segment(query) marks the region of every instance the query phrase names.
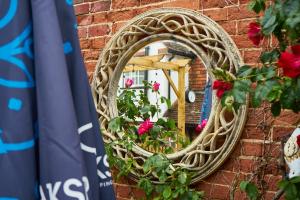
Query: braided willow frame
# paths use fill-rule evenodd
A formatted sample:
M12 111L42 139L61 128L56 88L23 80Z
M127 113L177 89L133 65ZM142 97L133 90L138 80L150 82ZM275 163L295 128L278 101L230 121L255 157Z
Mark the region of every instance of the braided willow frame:
M211 70L226 66L228 74L234 75L243 62L238 50L231 38L219 25L209 18L197 12L191 10L176 8L165 8L147 12L138 16L133 19L125 26L117 32L107 44L100 57L95 70L92 83L92 87L94 98L105 143L109 143L121 137L120 133L113 133L108 130L108 122L118 115L116 103L116 97L118 84L122 71L129 60L138 50L150 43L161 40L174 40L185 44L190 47L193 51L202 61L206 68L211 79L215 79ZM177 152L166 155L173 163L174 168L182 167L195 172L192 181L194 183L206 177L215 171L225 160L230 154L237 142L242 132L246 118L247 106L243 106L237 111L232 110L233 116L228 122L225 116L227 111L222 107L220 102L213 92L213 97L212 110L207 125L199 136L187 147ZM115 155L123 159L134 158L137 162L131 172L131 178L137 181L142 173L142 164L146 158L153 154L135 144L132 151L128 151L120 146L114 145L114 151ZM154 174L149 174L149 178L154 182L159 182L157 178Z

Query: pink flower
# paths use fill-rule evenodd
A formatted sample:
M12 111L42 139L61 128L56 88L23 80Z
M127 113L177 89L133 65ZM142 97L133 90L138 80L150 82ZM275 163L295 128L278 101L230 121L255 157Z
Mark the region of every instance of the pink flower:
M196 132L199 133L204 129L207 123L207 119L203 119L205 120L202 120L201 124L198 124L195 129Z
M207 119L203 119L205 120L202 120L201 124L202 128L206 128L205 127L207 123Z
M129 79L126 79L125 83L125 87L128 88L132 86L133 84L133 79L127 78Z
M289 51L282 52L278 61L278 66L283 69L283 75L291 78L295 78L299 76L300 74L300 45L296 45L291 47L292 51L292 53L288 52Z
M253 22L249 24L248 37L251 40L254 45L258 46L263 38L262 31L261 33L261 28L260 24L256 22Z
M201 124L198 124L195 129L196 132L199 133L202 131L202 127Z
M300 148L300 135L298 135L297 138L297 143Z
M154 123L150 122L150 119L145 120L143 123L141 123L138 129L138 134L141 135L145 134L146 132L150 132L148 131L153 128L153 124Z
M217 92L216 94L218 98L222 98L222 97L224 93L225 92L232 89L233 86L232 83L219 80L215 80L217 81L214 81L213 85L213 89L218 91Z
M156 82L155 82L152 87L153 91L158 91L160 86L160 84Z

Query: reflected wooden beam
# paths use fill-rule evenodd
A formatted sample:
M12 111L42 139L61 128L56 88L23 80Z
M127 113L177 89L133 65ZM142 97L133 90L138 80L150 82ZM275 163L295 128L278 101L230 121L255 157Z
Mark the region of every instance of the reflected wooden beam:
M162 70L164 74L168 80L171 86L177 97L178 99L180 95L180 94L175 85L172 79L168 73L168 71L164 69Z
M178 101L178 127L180 131L182 137L184 138L185 136L185 124L186 120L185 111L185 67L180 67L178 73L178 90L179 94Z

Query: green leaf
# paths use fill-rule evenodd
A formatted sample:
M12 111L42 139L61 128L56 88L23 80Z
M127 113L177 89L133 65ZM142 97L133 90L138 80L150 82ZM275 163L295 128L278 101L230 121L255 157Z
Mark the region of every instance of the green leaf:
M280 115L281 111L281 104L278 100L277 102L274 102L271 107L271 111L273 115L274 117L275 115L275 117Z
M182 184L185 184L187 180L187 174L185 172L181 172L183 173L180 173L178 177L178 181Z
M240 188L242 191L246 191L247 186L249 183L249 181L241 181L240 186Z
M121 118L117 117L113 119L109 122L109 124L108 128L112 131L115 132L120 131L121 127Z
M234 86L233 87L235 90L239 90L245 92L249 92L251 88L251 84L252 82L250 80L246 79L242 80L237 80L234 82Z
M168 199L171 195L171 193L172 191L170 186L169 186L165 187L165 189L163 191L163 195L164 199Z
M280 54L280 52L276 49L275 49L271 51L270 52L266 51L261 54L260 59L263 63L271 63L275 61L279 58Z
M143 189L143 192L144 190L147 196L151 195L151 194L153 190L154 189L152 184L150 180L145 178L143 178L139 180L138 185L139 188Z
M250 199L251 200L256 200L258 198L259 194L257 187L252 183L251 183L247 181L242 181L240 184L240 189L245 192L246 192L248 196Z
M151 108L149 107L151 106L147 105L140 110L141 114L145 114L149 112Z
M252 0L254 1L250 2L249 7L250 10L252 10L258 14L259 13L265 9L265 1L263 0Z
M295 184L296 183L300 183L300 176L299 176L292 178L290 181L290 182Z
M252 74L254 70L254 68L250 66L246 65L241 67L240 67L237 73L237 77L246 77Z
M261 22L262 26L262 31L264 35L270 35L275 29L278 24L276 21L276 15L273 14L273 10L272 7L269 7L265 12Z

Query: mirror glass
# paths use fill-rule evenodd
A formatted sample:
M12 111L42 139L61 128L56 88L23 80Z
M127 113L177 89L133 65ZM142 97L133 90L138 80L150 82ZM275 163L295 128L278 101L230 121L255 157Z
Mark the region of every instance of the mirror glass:
M209 76L202 62L190 48L182 43L176 41L164 40L149 44L136 52L129 60L123 70L119 83L117 103L119 115L125 128L125 134L130 134L134 142L143 148L149 151L154 152L172 153L185 147L202 132L210 115L212 98L212 84Z

